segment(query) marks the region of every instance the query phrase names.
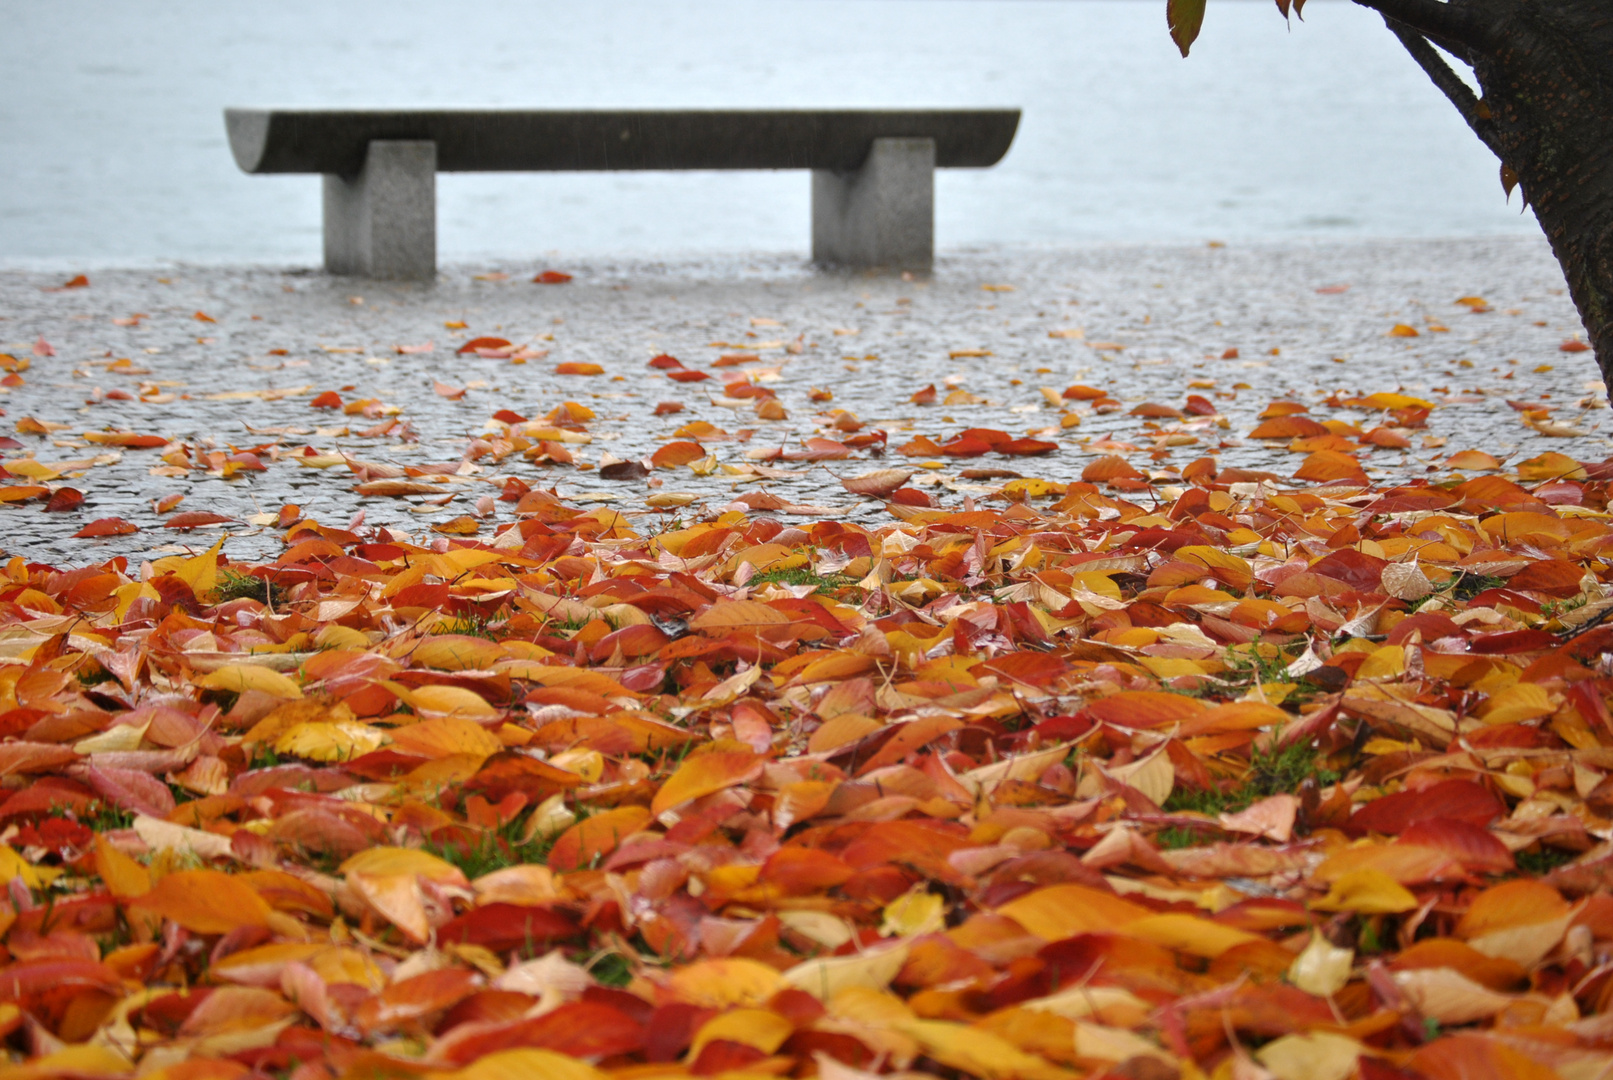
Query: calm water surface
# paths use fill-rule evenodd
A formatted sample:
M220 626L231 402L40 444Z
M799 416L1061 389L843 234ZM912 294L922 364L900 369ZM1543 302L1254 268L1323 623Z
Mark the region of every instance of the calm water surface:
M113 0L0 0L11 67L0 108L0 265L88 266L159 261L316 263L319 256L319 183L314 177L248 177L237 172L226 146L220 111L224 104L622 106L892 106L1019 105L1026 112L1013 150L996 169L945 171L938 180L938 245L948 247L1127 241L1484 235L1536 231L1533 219L1502 201L1496 164L1372 14L1342 0L1312 0L1305 21L1287 26L1268 3L1219 0L1191 60L1181 61L1164 32L1163 0L592 0L585 3L412 0L172 0L159 5ZM808 249L808 179L804 173L448 175L439 178L439 252L443 259Z

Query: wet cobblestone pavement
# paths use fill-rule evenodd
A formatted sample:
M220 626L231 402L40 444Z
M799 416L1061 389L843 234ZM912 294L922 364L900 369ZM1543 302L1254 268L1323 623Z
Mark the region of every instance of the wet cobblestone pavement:
M208 547L226 530L232 559L273 557L281 546L270 520L288 502L325 524L389 528L429 543L434 526L468 515L487 539L516 504L497 500L508 479L649 516L646 498L685 492L697 501L657 516L696 516L760 489L819 515L889 520L881 501L850 496L837 478L883 467L916 468L913 484L948 507L989 495L1002 480L962 478L962 469L998 469L1068 483L1102 453L1117 453L1165 486L1193 459L1291 477L1302 458L1283 443L1246 438L1272 399L1303 401L1316 419L1343 418L1366 429L1395 420L1325 401L1393 391L1434 403L1425 427L1406 432L1410 449L1363 448L1366 472L1377 483L1417 478L1457 450L1479 448L1515 463L1550 450L1593 462L1609 456L1607 412L1591 353L1560 350L1582 330L1543 240L1093 248L966 253L943 258L929 281L816 273L795 258L450 266L433 287L386 284L266 268L90 271L88 287L59 289L70 275L0 271L1 432L16 442L2 457L14 485L76 488L86 497L75 510L46 513L44 495L0 506L0 546L8 553L63 565ZM537 464L518 449L499 458L500 410L538 421L569 400L596 414L562 444L575 464ZM903 455L896 448L922 434L940 442L972 427L1057 442L1045 457ZM716 461L612 481L601 462L644 459L695 420L728 433L702 442ZM847 439L877 431L889 440L835 461L763 460L766 450L803 451L805 438ZM365 496L354 486L398 471L441 494ZM724 395L725 377L772 389L785 419L759 417L755 400ZM99 539L72 538L87 522L117 515L141 531ZM1145 402L1180 410L1191 393L1212 403L1220 415L1134 415ZM678 382L647 362L663 353L712 378ZM189 532L164 527L173 515L200 511L231 519ZM1072 383L1104 390L1120 407L1058 397ZM511 347L463 355L455 351L478 336L507 340ZM598 376L555 374L562 364L600 365ZM124 445L123 431L168 440L159 446ZM565 284L532 283L545 268L573 274ZM936 404L914 405L912 395L933 384ZM331 391L342 407L310 407Z

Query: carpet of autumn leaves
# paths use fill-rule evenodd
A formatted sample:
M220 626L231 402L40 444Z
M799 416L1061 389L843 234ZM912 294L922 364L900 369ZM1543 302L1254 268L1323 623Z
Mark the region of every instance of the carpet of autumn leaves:
M889 525L774 520L757 501L686 522L571 507L543 489L511 488L517 519L492 534L412 544L382 530L361 534L281 513L285 553L265 565L232 564L219 546L133 568L122 558L66 571L13 558L0 573L0 941L0 1019L11 1076L510 1078L897 1075L1345 1080L1603 1076L1613 1065L1613 733L1607 467L1547 454L1511 471L1471 450L1449 462L1469 473L1374 489L1345 450L1314 445L1296 486L1194 463L1170 491L1108 457L1071 484L1012 479L996 499L943 508L882 469L846 487L888 501ZM1322 439L1294 410L1274 408L1265 438Z

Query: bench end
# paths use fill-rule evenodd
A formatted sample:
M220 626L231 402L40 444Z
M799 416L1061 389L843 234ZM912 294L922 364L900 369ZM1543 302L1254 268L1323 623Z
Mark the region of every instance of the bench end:
M267 148L271 115L269 111L260 109L224 108L224 118L231 152L239 168L245 173L252 174L260 170Z

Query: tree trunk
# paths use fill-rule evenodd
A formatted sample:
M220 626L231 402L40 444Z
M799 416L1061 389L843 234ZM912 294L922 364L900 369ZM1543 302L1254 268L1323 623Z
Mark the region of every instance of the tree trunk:
M1474 131L1501 158L1504 183L1514 177L1535 213L1561 266L1595 353L1604 381L1613 396L1613 0L1355 0L1381 12L1408 49L1463 114ZM1426 41L1432 41L1471 66L1484 95L1476 100Z

